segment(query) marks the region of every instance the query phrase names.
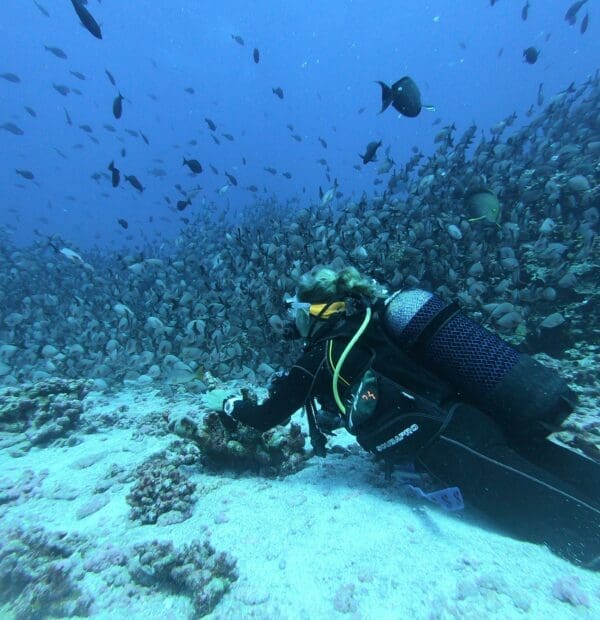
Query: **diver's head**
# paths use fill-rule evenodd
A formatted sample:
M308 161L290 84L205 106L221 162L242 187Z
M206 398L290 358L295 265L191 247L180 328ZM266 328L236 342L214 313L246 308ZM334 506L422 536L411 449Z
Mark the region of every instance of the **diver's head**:
M348 303L351 299L359 298L365 300L367 305L387 296L387 290L371 278L363 275L352 266L338 271L325 267L316 267L300 277L295 297L287 297L285 301L298 333L301 337L306 338L312 333L318 321L347 316L350 310Z
M313 304L318 303L329 303L353 297L361 297L373 303L378 299L387 297L388 291L373 279L362 274L355 267L347 267L337 271L328 267L318 266L300 277L296 293L299 301Z

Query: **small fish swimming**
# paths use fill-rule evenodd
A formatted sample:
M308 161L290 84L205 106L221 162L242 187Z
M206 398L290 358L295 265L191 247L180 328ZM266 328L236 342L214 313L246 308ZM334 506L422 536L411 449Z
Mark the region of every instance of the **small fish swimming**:
M581 23L580 29L580 33L583 34L586 32L589 24L589 13L586 13Z
M321 137L319 137L318 140L323 148L327 149L328 146L326 141Z
M111 72L107 69L105 69L105 73L113 86L116 86L116 81L114 77Z
M117 169L114 165L114 160L109 163L108 169L111 173L111 179L112 187L115 188L119 186L120 182L120 170Z
M183 90L186 92L191 95L195 94L195 89L192 87L187 87Z
M145 188L142 185L138 179L133 175L128 175L130 176L125 175L125 180L131 184L134 188L140 192L143 192Z
M32 108L28 106L24 106L25 110L27 111L29 115L33 117L37 117L37 115L36 111Z
M420 92L415 82L409 76L405 76L390 86L381 81L377 81L381 88L382 94L382 106L379 114L383 112L391 105L401 114L408 117L414 117L418 116L422 108L435 112L435 107L430 105L422 105Z
M523 57L525 62L529 64L535 64L539 56L539 50L532 46L530 46L523 51Z
M381 145L383 141L373 142L368 143L366 147L364 155L359 155L362 159L364 165L365 165L371 162L377 161L376 157L376 153L378 149Z
M54 84L53 82L53 88L63 96L67 96L68 94L71 90L68 86L60 84Z
M127 221L128 220L122 219L124 218L119 218L117 221L122 228L127 229L128 229L129 225Z
M21 81L20 77L18 75L9 72L7 73L0 74L0 78L1 78L13 83L20 83Z
M283 172L282 175L283 176L288 179L290 179L292 178L292 174L289 172Z
M538 88L537 101L537 105L539 106L543 105L544 99L543 87L543 83L540 83Z
M221 135L225 138L230 141L234 141L235 140L234 136L228 133L222 133Z
M16 136L22 136L25 132L19 127L13 123L5 123L1 125L0 124L0 129L4 129L4 131L8 131L8 133L12 133Z
M187 206L191 205L191 201L189 198L186 200L179 200L176 205L177 211L181 211L185 210Z
M183 165L189 166L188 167L192 173L197 174L201 173L203 169L202 168L201 164L195 159L193 159L187 160L184 156L183 161Z
M48 51L58 58L67 60L67 55L61 48L49 46L44 45L45 50Z
M238 184L236 177L226 172L224 173L232 185L237 186Z
M576 23L577 13L588 0L579 0L572 4L567 11L564 18L570 25L574 25Z
M278 87L276 88L272 88L272 91L278 98L283 99L284 97L284 93L282 89L283 88Z
M521 13L521 17L523 21L526 21L528 17L528 11L530 7L529 1L527 0L526 1L526 2L522 9Z
M82 24L92 35L98 39L102 39L102 35L100 27L89 11L88 11L80 0L71 0L73 6Z
M48 11L39 3L35 0L34 1L34 3L39 10L44 16L49 17L50 17L50 15Z
M210 118L206 118L204 119L208 126L211 131L215 131L216 129L216 125Z
M117 119L121 119L123 109L122 102L124 98L121 94L120 92L119 92L118 96L114 99L112 108L114 117Z
M145 143L148 145L150 144L149 140L145 134L140 131L139 133Z
M16 173L20 175L22 177L28 180L32 180L36 177L34 175L31 171L24 169L15 169Z
M231 36L233 40L237 43L242 46L244 46L245 43L243 38L241 36L232 34Z
M258 49L259 48L254 48L253 53L253 58L255 63L258 64L260 59L260 53Z
M70 72L73 76L82 81L84 81L86 80L86 76L82 73L77 71L73 71L71 70Z

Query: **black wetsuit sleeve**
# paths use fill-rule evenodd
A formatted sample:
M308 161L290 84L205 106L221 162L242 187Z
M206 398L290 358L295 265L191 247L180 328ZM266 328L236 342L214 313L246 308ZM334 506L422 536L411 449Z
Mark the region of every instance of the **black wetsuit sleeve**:
M266 431L283 422L305 403L317 372L323 359L322 349L320 347L301 357L291 369L288 374L277 378L272 382L267 399L262 404L258 405L250 401L235 401L232 417L262 432Z

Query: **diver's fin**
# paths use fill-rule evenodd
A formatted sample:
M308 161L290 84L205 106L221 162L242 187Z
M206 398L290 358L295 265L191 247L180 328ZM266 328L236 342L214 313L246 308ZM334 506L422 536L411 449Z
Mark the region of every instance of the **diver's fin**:
M394 90L381 81L375 82L381 86L382 92L382 107L379 113L380 114L386 110L393 101L394 97Z

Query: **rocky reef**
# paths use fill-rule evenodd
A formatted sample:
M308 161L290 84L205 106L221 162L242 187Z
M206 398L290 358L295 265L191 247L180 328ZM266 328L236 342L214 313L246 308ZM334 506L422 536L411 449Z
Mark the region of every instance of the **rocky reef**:
M42 446L54 442L63 442L68 445L77 439L72 435L80 420L83 409L82 401L92 384L84 380L70 380L54 377L32 384L25 384L18 387L7 387L0 389L0 432L4 435L18 435L19 447L26 450L33 446ZM10 445L12 440L1 442Z
M212 611L238 576L235 560L227 553L218 553L208 541L194 541L180 549L175 549L172 544L155 541L134 546L135 553L130 561L129 569L133 579L141 585L185 594L191 598L197 617L203 617Z
M218 472L228 471L240 473L249 472L268 477L289 475L301 469L311 454L304 449L306 438L298 424L293 423L284 427L280 426L263 433L241 424L228 427L223 424L218 413L209 411L200 422L188 416L176 417L169 421L169 429L180 436L193 441L200 449L200 458L202 465L210 470Z

